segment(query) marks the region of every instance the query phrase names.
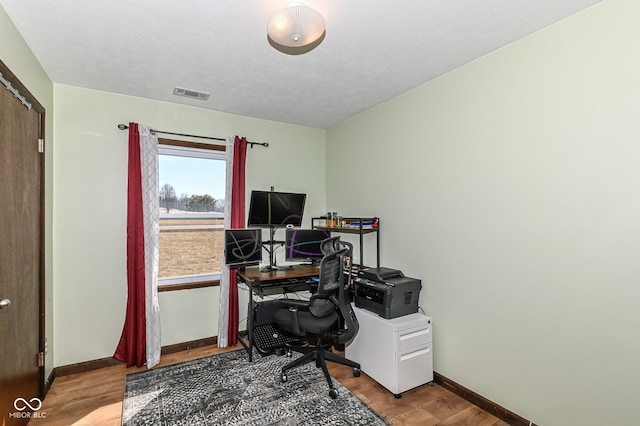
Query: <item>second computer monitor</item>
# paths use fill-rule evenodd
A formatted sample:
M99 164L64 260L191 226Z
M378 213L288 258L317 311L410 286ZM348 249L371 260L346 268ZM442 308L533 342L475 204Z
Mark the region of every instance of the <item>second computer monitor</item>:
M254 266L259 264L262 258L262 254L261 229L227 229L225 232L225 263L231 269L242 268L248 266Z
M287 261L318 262L324 256L321 250L321 242L332 235L330 231L313 229L297 229L287 228L285 238L285 256Z

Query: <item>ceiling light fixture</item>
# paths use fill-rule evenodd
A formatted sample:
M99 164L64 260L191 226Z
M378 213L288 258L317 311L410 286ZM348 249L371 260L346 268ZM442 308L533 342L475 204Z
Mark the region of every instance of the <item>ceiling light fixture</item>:
M322 15L315 10L307 6L301 1L297 1L289 0L286 8L274 15L268 24L267 30L269 43L279 51L290 54L299 54L308 52L318 46L323 40L326 33L325 28L325 21Z

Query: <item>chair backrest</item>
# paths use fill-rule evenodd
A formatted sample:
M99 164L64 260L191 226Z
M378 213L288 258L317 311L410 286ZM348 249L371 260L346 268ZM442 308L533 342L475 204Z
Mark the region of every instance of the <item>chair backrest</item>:
M339 237L332 237L323 241L321 245L322 250L325 255L320 262L320 274L317 292L312 297L310 312L315 316L319 317L328 315L337 310L343 319L340 329L334 331L332 335L334 343L341 344L350 342L359 330L359 325L348 296L345 286L350 284L351 276L349 259L351 259L353 246L347 242L341 241ZM349 271L348 276L345 281L345 266Z
M338 250L338 244L340 241L340 237L336 236L332 237L327 238L321 242L320 247L323 254L325 255L329 254Z
M317 290L312 296L309 310L315 317L323 317L329 315L336 310L337 306L330 298L338 293L343 277L343 272L342 267L345 250L330 251L327 244L327 253L321 260L319 268L319 278Z
M339 246L345 249L343 264L343 274L344 274L345 267L348 272L346 277L343 275L342 281L343 285L340 286L337 299L337 302L340 314L344 320L342 328L334 334L334 343L339 344L345 344L350 343L359 331L359 324L351 303L348 291L350 287L352 275L351 270L353 255L353 245L345 241L338 241Z

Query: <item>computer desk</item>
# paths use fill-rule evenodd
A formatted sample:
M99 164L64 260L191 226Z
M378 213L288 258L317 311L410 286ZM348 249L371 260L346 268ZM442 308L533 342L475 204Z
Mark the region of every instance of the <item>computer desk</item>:
M319 267L315 265L292 265L273 270L262 271L259 267L248 267L244 269L239 269L237 275L238 282L245 283L249 289L249 297L247 317L247 342L238 335L238 340L248 352L249 362L252 362L253 349L254 343L254 295L263 296L268 293L270 294L279 293L281 294L305 290L309 290L312 278L319 275Z

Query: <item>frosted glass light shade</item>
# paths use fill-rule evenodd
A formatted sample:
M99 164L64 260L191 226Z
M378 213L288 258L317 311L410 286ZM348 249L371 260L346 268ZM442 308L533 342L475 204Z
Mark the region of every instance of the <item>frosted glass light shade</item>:
M289 47L300 47L308 45L319 39L325 33L325 22L323 17L315 10L303 5L291 5L272 17L268 24L267 32L269 37L275 42L281 45Z

